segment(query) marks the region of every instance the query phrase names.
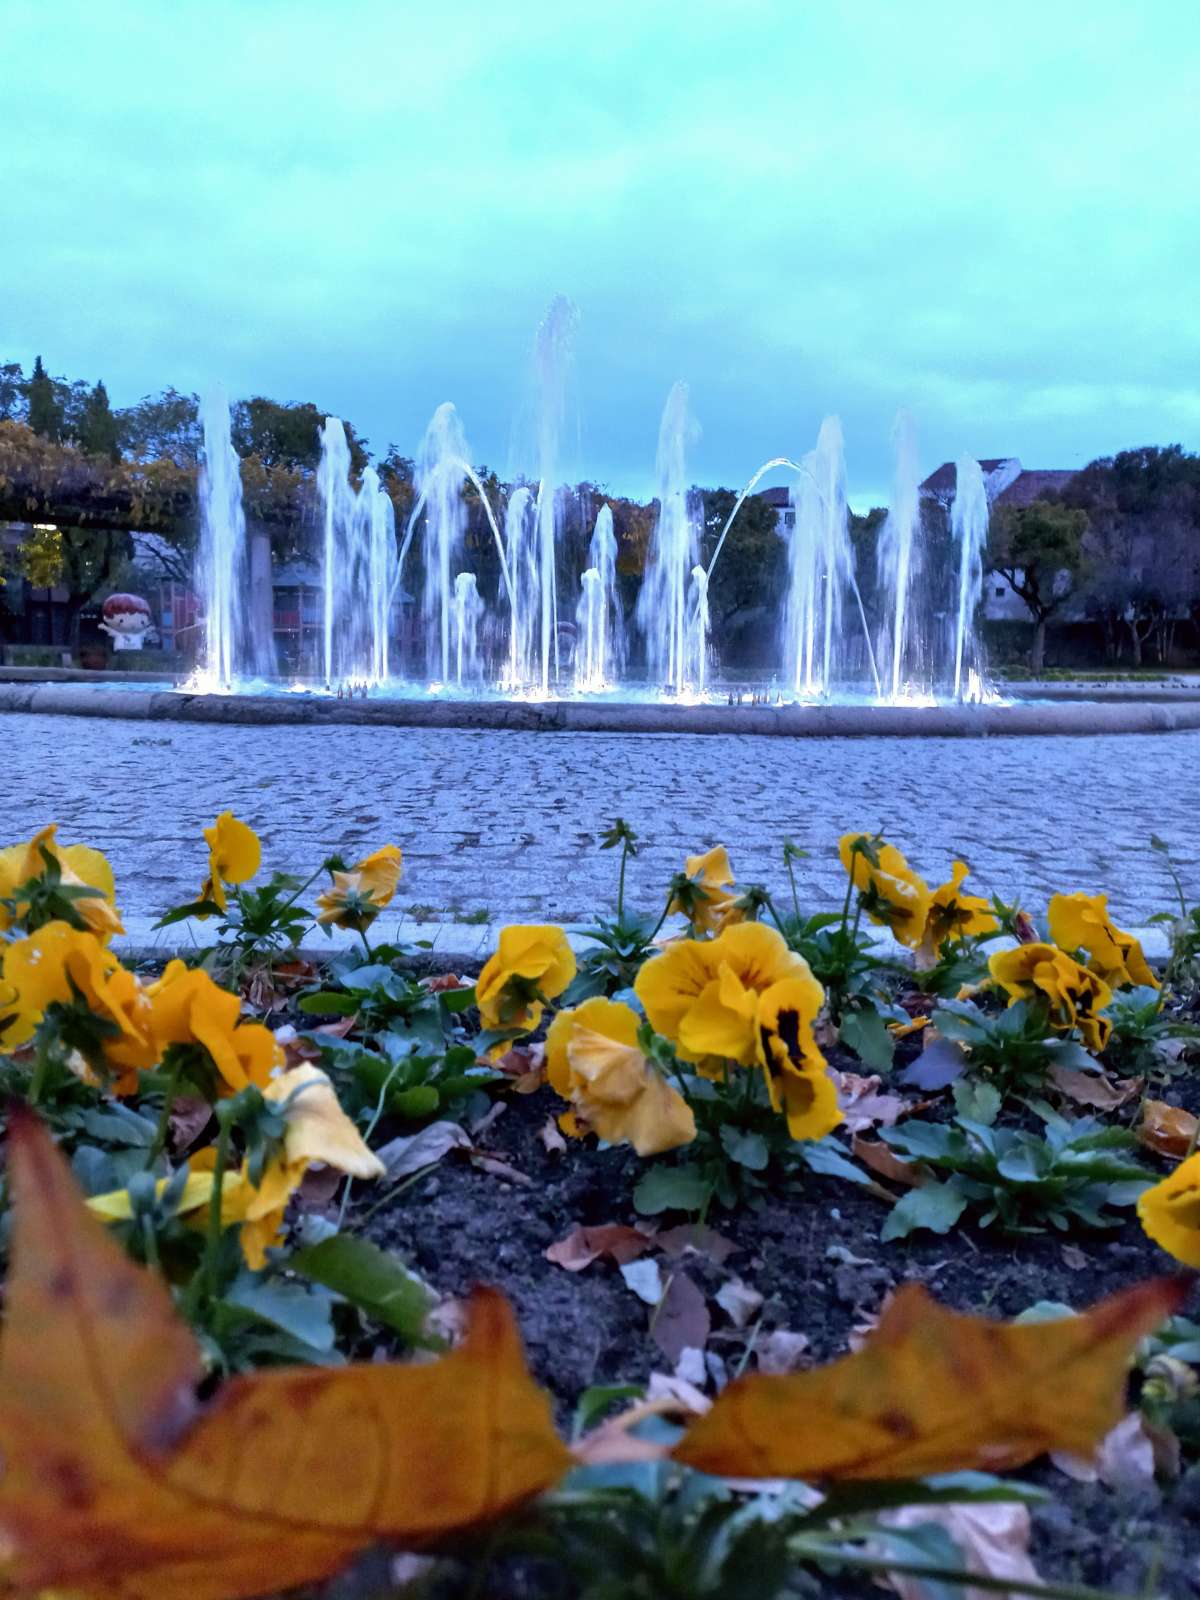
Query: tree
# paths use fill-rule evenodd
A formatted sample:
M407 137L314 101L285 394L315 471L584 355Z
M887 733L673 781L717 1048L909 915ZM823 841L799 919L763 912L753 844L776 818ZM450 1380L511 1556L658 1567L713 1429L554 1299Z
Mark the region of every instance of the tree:
M156 395L145 396L137 404L116 413L121 449L128 455L140 460L168 460L181 467L193 467L199 459L201 443L198 395L180 393L171 386Z
M27 416L27 389L21 366L18 362L0 363L0 420L24 422Z
M58 386L49 376L39 354L26 388L27 421L30 428L41 437L57 442L64 436L64 410Z
M120 459L119 432L117 419L111 409L107 392L103 380L99 380L89 396L82 415L79 432L79 446L88 454L105 457L115 465Z
M989 538L988 567L1002 574L1027 607L1036 625L1030 657L1031 670L1036 674L1043 669L1047 620L1067 601L1084 566L1083 538L1089 521L1085 512L1042 498L1022 506L999 505L993 513Z
M746 497L730 529L713 575L709 596L711 615L719 630L727 629L739 612L749 612L774 605L781 595L785 565L785 544L779 533L777 509L757 494ZM703 513L702 564L710 565L722 532L737 501L736 492L724 488L702 491Z
M314 470L320 462L321 435L327 413L311 403L280 404L261 395L236 403L233 415L233 443L242 456L256 455L266 467L283 466ZM349 446L351 470L359 474L370 460L365 441L358 438L351 424L343 423Z

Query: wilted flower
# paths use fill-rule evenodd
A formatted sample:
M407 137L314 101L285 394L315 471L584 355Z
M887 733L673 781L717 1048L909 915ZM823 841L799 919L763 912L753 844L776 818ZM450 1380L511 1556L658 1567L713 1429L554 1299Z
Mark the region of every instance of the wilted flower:
M553 1087L574 1108L562 1123L572 1134L593 1131L609 1143L628 1142L640 1156L650 1156L690 1143L697 1133L692 1110L643 1052L638 1043L640 1020L631 1007L598 996L554 1017L546 1037L547 1074Z
M928 885L911 869L902 853L876 836L863 833L846 833L839 842L840 859L859 895L862 908L871 920L890 929L900 943L915 949L924 937L932 897Z
M963 861L954 861L951 879L934 890L931 896L924 934L923 944L931 954L936 954L944 943L996 932L1000 927L999 921L986 899L962 892L962 885L970 869Z
M712 934L746 918L736 896L728 892L735 880L726 847L719 845L705 853L686 857L684 876L676 881L676 891L668 906L668 914L681 914L687 917L695 933Z
M10 1050L32 1038L49 1007L55 1004L71 1010L63 1031L64 1042L94 1069L117 1074L113 1089L118 1095L136 1091L138 1070L151 1067L158 1059L157 1046L149 1028L148 1003L136 979L94 935L55 920L4 948L0 987L15 997L0 1036L0 1049Z
M209 871L201 890L200 899L216 904L222 912L227 908L226 884L239 884L251 878L258 871L261 860L261 843L253 829L226 810L219 815L213 825L203 830L209 849Z
M220 1079L222 1093L233 1094L252 1084L264 1090L274 1070L283 1064L284 1056L270 1029L260 1023L241 1020L242 1006L238 996L219 987L203 969L188 969L181 959L169 962L160 979L146 987L149 1026L160 1052L173 1045L196 1045L206 1050Z
M1108 917L1106 893L1090 896L1077 892L1069 895L1057 894L1050 899L1048 914L1049 929L1054 942L1065 951L1072 952L1082 949L1089 955L1088 967L1111 987L1140 986L1160 987L1147 963L1141 945L1135 937L1117 928Z
M1176 1259L1194 1268L1200 1268L1200 1151L1188 1157L1168 1176L1142 1193L1137 1202L1138 1217L1146 1234Z
M19 896L19 890L36 881L49 897L58 901L51 920L64 920L67 909L90 931L107 942L112 935L125 932L114 904L115 886L111 866L102 853L84 844L60 846L55 839L57 824L49 824L28 841L0 850L0 900L16 901L16 917L0 903L0 931L11 927L14 921L22 921L30 909L30 900ZM52 887L47 880L54 869L57 873L57 884ZM47 860L47 855L53 861L53 870Z
M398 886L402 865L402 853L397 846L389 844L369 855L348 871L333 870L332 887L318 896L318 922L327 925L339 925L362 933L391 901Z
M1088 1048L1097 1053L1103 1050L1111 1034L1111 1021L1100 1014L1112 1000L1112 990L1096 974L1083 967L1055 946L1047 943L1031 943L993 954L989 962L991 977L1010 995L1009 1003L1041 997L1048 1003L1050 1026L1062 1032L1076 1027Z
M477 1003L485 1029L518 1029L529 1032L537 1027L544 1009L543 1001L555 998L565 990L576 974L576 960L563 929L555 925L510 925L501 930L496 951L485 964L476 983Z

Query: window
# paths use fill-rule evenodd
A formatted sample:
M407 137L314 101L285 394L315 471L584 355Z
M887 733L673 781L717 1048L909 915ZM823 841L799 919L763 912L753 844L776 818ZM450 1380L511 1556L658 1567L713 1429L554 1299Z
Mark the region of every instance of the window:
M1006 587L1002 584L995 585L995 598L1003 598L1006 592Z

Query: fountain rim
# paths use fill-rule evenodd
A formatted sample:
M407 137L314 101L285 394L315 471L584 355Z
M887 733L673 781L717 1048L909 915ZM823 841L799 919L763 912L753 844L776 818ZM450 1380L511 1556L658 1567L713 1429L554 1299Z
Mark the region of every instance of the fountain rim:
M0 668L0 713L59 714L132 720L243 725L345 725L570 733L655 734L747 734L783 737L927 737L1069 736L1200 731L1200 688L1190 688L1131 693L1069 687L1065 693L1039 689L1038 698L1022 698L1014 686L1012 702L1001 705L946 704L937 706L820 704L775 706L700 705L563 699L546 701L421 699L339 700L324 697L202 694L172 689L131 691L114 680L97 681L95 674L51 678L56 669ZM139 674L133 682L161 681L161 677Z

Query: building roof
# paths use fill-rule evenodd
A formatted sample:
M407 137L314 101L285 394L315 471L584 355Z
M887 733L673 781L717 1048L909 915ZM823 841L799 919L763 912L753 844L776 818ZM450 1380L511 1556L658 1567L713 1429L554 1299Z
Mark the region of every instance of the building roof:
M1025 507L1038 499L1061 492L1076 475L1071 469L1044 469L1040 470L1022 470L1018 477L996 497L998 503Z
M789 504L789 489L785 487L772 487L759 493L756 497L766 504L780 509L787 508Z
M920 484L921 491L931 494L952 494L956 487L957 475L957 467L955 462L947 461L942 464ZM980 459L978 464L985 476L995 471L1013 458L1011 457Z

